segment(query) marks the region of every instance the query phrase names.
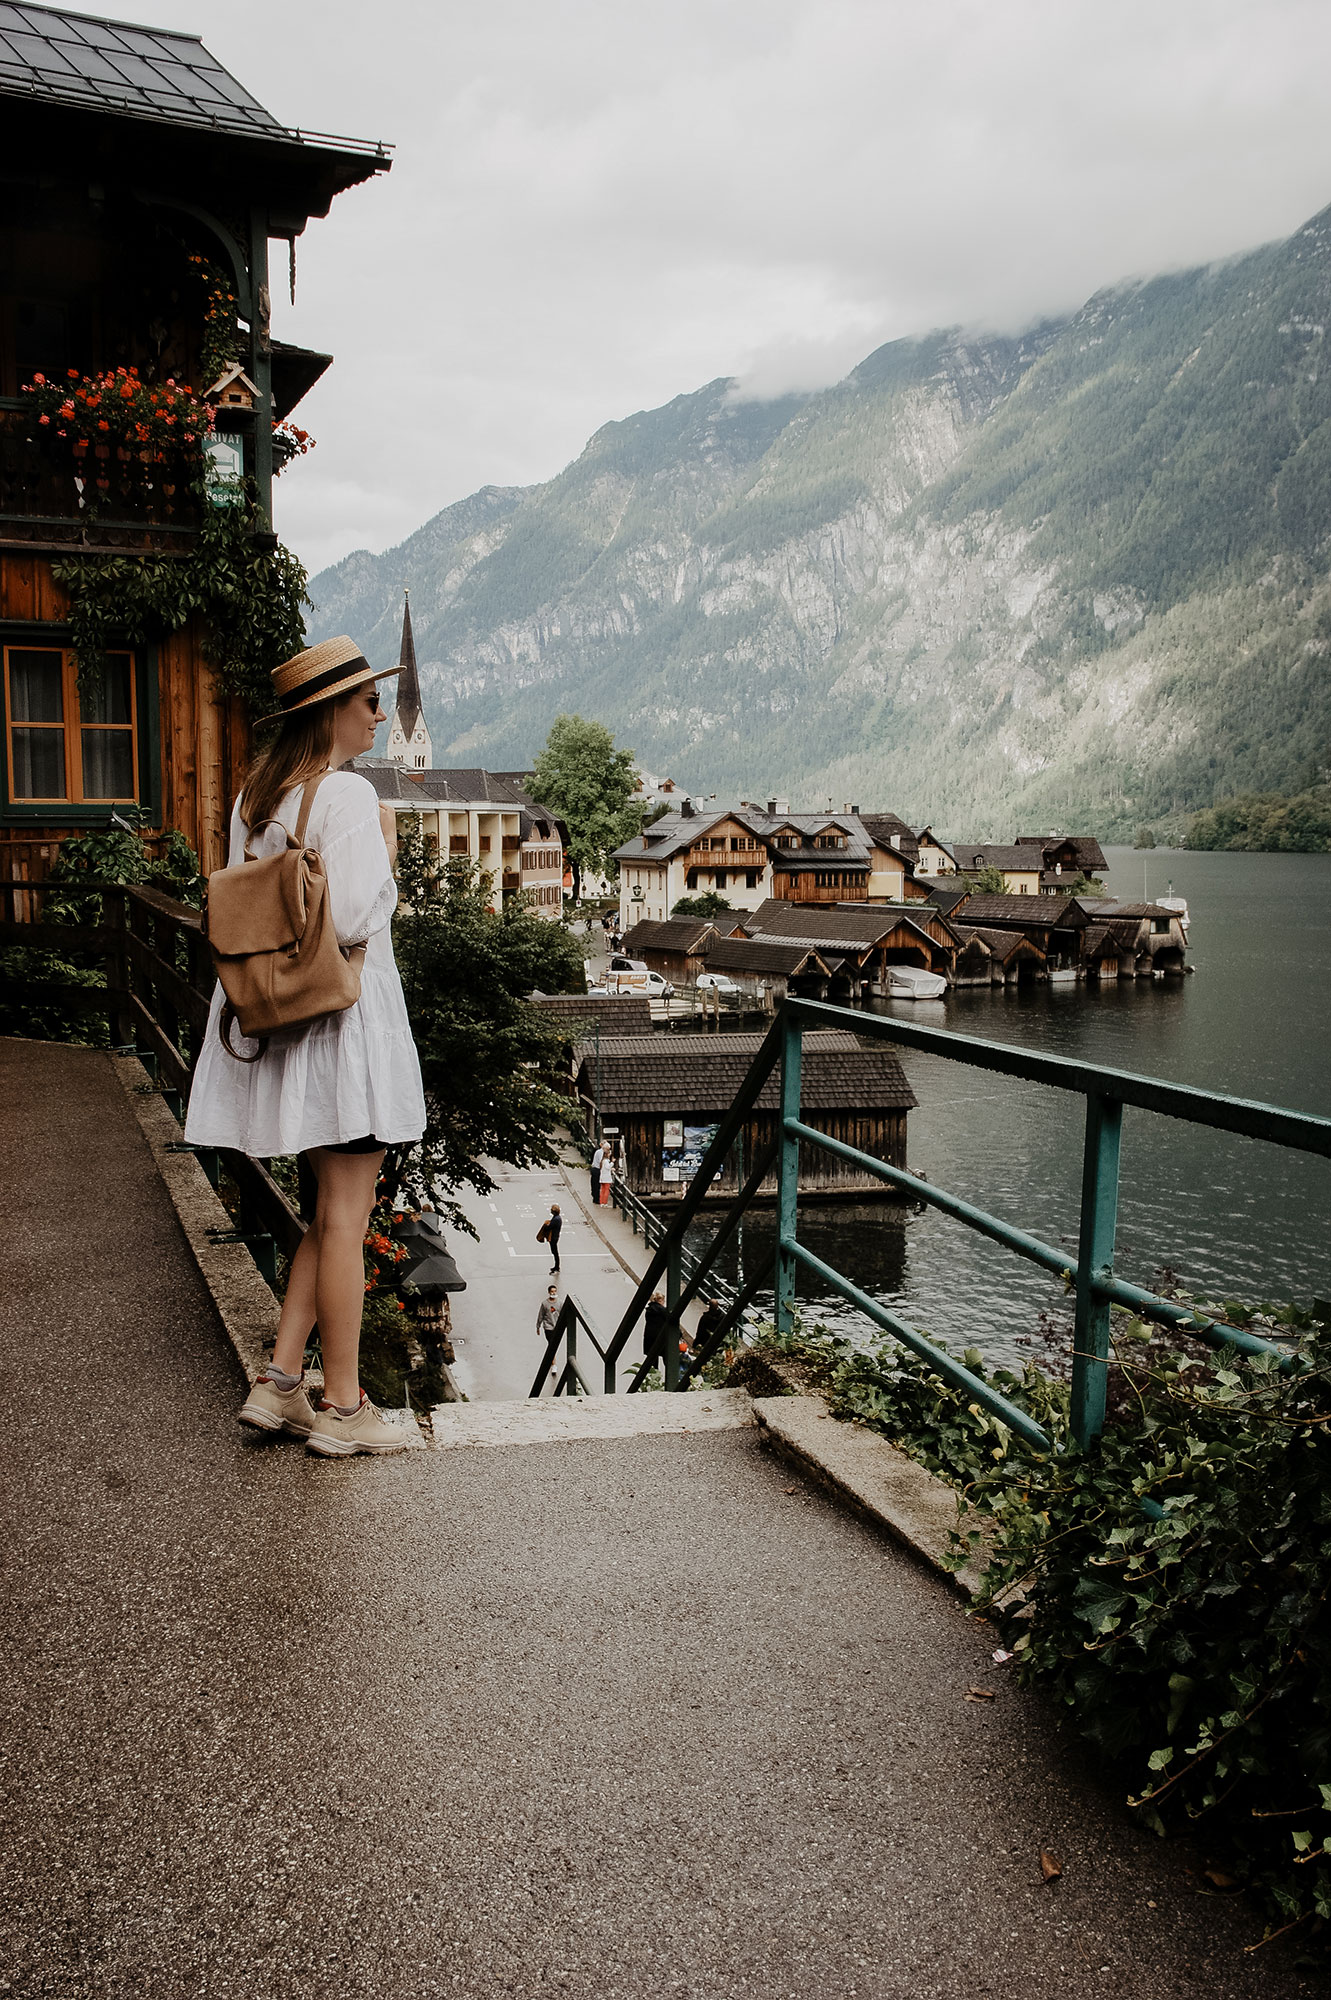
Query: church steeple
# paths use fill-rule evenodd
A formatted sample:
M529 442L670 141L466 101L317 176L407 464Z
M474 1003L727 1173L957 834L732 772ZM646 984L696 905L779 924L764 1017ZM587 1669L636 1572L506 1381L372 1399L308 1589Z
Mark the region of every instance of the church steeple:
M388 759L416 769L430 768L432 760L432 747L422 708L409 603L409 594L404 588L404 611L400 655L401 670L397 678L397 698L386 751Z
M404 611L400 653L401 672L398 677L397 712L406 741L411 740L421 713L421 704L408 592L404 589Z

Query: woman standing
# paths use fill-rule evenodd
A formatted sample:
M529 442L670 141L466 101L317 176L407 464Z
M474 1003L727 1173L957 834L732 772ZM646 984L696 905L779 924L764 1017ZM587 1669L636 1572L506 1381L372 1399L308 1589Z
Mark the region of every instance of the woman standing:
M232 816L228 867L284 851L297 826L305 786L315 783L304 843L319 852L327 883L328 906L342 950L365 944L359 999L350 1008L270 1037L266 1047L240 1038L237 1061L218 1032L225 997L218 986L191 1092L185 1137L194 1144L235 1149L259 1158L303 1152L317 1180L316 1213L292 1261L272 1362L259 1377L240 1413L242 1423L303 1436L316 1454L336 1456L399 1450L407 1443L403 1430L383 1419L359 1387L358 1354L365 1285L363 1241L386 1148L418 1141L426 1125L421 1076L388 929L396 903L394 817L366 778L340 768L371 748L382 714L372 673L355 642L342 636L309 649L274 670L279 732L250 768ZM316 1412L304 1387L302 1356L317 1320L324 1371L324 1395Z

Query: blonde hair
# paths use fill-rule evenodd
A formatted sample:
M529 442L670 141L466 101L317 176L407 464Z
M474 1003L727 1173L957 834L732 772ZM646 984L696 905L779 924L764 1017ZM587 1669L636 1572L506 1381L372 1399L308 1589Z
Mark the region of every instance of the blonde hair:
M239 804L240 816L249 830L272 818L280 802L290 790L326 769L333 746L337 700L326 700L284 718L274 739L256 755L244 780Z

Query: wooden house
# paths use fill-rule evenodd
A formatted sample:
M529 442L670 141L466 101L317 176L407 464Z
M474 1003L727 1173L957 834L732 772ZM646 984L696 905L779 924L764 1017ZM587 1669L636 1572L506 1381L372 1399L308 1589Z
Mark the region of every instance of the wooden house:
M772 1010L791 992L817 998L827 990L831 975L828 963L816 949L804 943L743 936L716 938L707 954L706 969L730 978L754 1006Z
M1081 938L1090 920L1082 903L1071 897L1058 899L1029 894L1014 895L977 893L954 909L953 922L974 929L992 929L1023 934L1044 954L1047 977L1056 980L1074 980L1079 976L1082 962Z
M1040 892L1042 861L1038 851L1028 846L957 842L953 849L958 869L973 875L992 868L1002 875L1005 893L1012 895L1035 895Z
M1083 943L1083 955L1096 966L1096 976L1107 979L1112 958L1116 977L1141 977L1184 973L1186 969L1186 939L1179 912L1155 904L1126 902L1111 898L1084 897L1075 899L1087 918L1087 930Z
M1007 983L1017 984L1047 978L1046 953L1021 931L967 925L964 921L954 920L953 926L961 943L956 957L953 978L956 986L968 986Z
M1041 871L1040 882L1041 892L1047 894L1067 893L1068 885L1081 877L1089 877L1107 868L1107 862L1098 840L1091 836L1018 836L1017 846L1039 851Z
M677 987L693 985L706 966L708 950L719 934L714 920L697 918L676 918L663 920L642 920L624 935L622 949L627 956L641 961Z
M957 874L957 863L953 848L936 836L931 828L927 826L916 835L916 858L913 865L916 877L938 878Z
M250 754L250 716L242 700L222 692L205 656L206 632L197 615L178 629L147 612L136 629L113 630L98 693L81 688L71 645L70 599L52 571L62 558L137 564L142 559L187 564L198 552L207 509L252 506L254 548L272 550L272 474L292 445L274 429L321 376L331 357L275 341L271 329L270 245L282 245L282 275L294 288L296 243L311 218L326 216L335 196L389 167L386 149L287 130L189 34L131 26L43 6L6 7L0 51L0 634L6 755L0 761L0 869L7 879L40 879L65 834L108 826L113 809L135 808L149 830L180 830L209 869L221 864L231 803ZM217 390L211 434L200 396Z
M615 1126L625 1151L627 1184L638 1195L656 1201L682 1200L711 1137L735 1098L763 1038L759 1035L603 1037L597 1052L585 1044L579 1053L578 1094L603 1124ZM852 1033L814 1030L803 1037L802 1118L813 1127L894 1165L906 1165L907 1116L917 1103L896 1055L881 1046L864 1048ZM802 1195L844 1196L886 1192L883 1183L816 1147L800 1145L799 1187ZM746 1176L775 1133L779 1099L778 1071L769 1078L742 1135ZM733 1195L737 1187L737 1163L733 1149L712 1195ZM765 1184L763 1194L775 1194L775 1173Z
M897 964L921 967L950 979L957 942L956 934L939 912L927 903L904 905L841 905L829 908L794 905L772 899L743 921L744 935L766 942L801 943L817 952L827 970L828 984L822 996L834 999L859 998L886 990L888 965Z

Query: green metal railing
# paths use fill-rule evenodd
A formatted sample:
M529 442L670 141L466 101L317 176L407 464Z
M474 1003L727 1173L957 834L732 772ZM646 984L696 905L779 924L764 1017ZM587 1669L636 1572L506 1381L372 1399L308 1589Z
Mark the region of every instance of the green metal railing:
M775 1304L777 1330L791 1330L798 1272L805 1270L924 1360L941 1376L1038 1450L1052 1448L1048 1434L1024 1411L798 1240L798 1171L800 1145L819 1147L1068 1281L1075 1295L1071 1409L1072 1434L1083 1447L1101 1433L1105 1414L1112 1306L1117 1305L1218 1348L1273 1355L1289 1367L1290 1353L1275 1343L1193 1311L1114 1275L1123 1108L1127 1106L1331 1159L1331 1120L1104 1067L809 1000L785 1000L678 1212L657 1243L650 1265L603 1356L607 1394L613 1392L617 1362L663 1275L667 1283L666 1324L627 1388L639 1389L658 1357L664 1361L667 1389L685 1389L759 1294L771 1262L730 1298L722 1324L679 1366L678 1333L682 1311L713 1280L715 1264L776 1159L778 1173ZM1086 1100L1078 1246L1075 1257L927 1180L820 1132L801 1118L802 1039L805 1027L838 1027L994 1073L1069 1091ZM780 1066L777 1136L729 1207L708 1249L683 1281L683 1238L771 1075Z

